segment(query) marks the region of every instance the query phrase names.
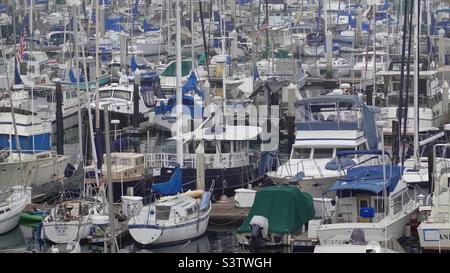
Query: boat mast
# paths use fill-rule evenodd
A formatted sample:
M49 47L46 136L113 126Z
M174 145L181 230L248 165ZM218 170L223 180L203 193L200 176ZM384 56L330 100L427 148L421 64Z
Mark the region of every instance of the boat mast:
M78 123L79 145L80 149L79 153L80 163L82 164L84 163L83 152L83 145L82 126L81 107L82 109L81 103L80 80L81 72L80 74L79 64L79 60L78 37L78 27L77 23L78 15L78 10L76 5L73 5L72 9L73 17L74 15L73 23L74 39L75 55L77 74L76 82L77 84L77 89L78 111Z
M190 0L190 4L191 22L191 49L192 67L192 71L196 72L195 71L195 61L194 44L194 17L195 19L194 12L194 7L193 0Z
M182 92L181 87L182 89L181 80L182 75L181 48L181 31L180 8L180 0L176 0L176 61L176 109L177 123L176 121L177 127L177 141L176 145L177 155L177 161L181 168L183 164L183 150L182 127L183 123L182 110Z
M29 20L29 28L31 41L30 44L30 49L31 49L33 42L33 0L30 0L30 8L29 15L30 13Z
M96 90L95 94L96 100L95 99L96 105L96 126L97 132L100 127L100 116L99 95L99 81L100 73L99 52L99 40L100 30L99 9L99 0L96 0L96 11L95 15L96 21L96 28L95 35L96 39L95 43L96 51L95 56L96 60L95 64L96 68Z
M414 7L414 15L416 20L415 29L414 39L415 49L414 84L414 112L415 110L414 120L413 125L414 123L414 169L418 169L420 167L419 154L419 108L418 99L419 67L419 39L421 23L420 18L420 11L421 7L420 4L420 0L416 0L417 4L415 9Z

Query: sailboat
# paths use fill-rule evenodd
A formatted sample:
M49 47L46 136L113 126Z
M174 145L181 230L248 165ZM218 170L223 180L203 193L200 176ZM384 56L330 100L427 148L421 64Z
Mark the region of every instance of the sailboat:
M132 217L128 224L129 231L134 240L140 244L147 245L160 245L178 243L196 238L202 236L206 231L209 220L209 215L211 211L211 197L213 186L211 186L209 191L205 192L201 190L180 193L182 189L183 174L179 164L172 174L169 181L152 185L153 192L163 196L157 199L151 204L143 207L139 214ZM177 32L176 44L177 50L177 108L178 119L182 119L180 109L181 103L181 34ZM179 162L183 161L182 145L180 136L177 145L177 158ZM179 0L176 0L176 6L177 30L180 30L180 11ZM178 134L181 134L181 123L177 123Z
M0 234L6 233L14 229L18 225L22 211L24 210L27 204L31 203L31 187L19 186L14 186L9 189L0 189Z
M151 204L143 207L139 214L134 216L129 220L128 227L130 233L134 240L140 244L156 246L157 245L177 244L200 237L205 233L208 225L209 217L211 210L211 191L205 191L199 190L180 193L181 189L182 173L180 167L177 168L169 181L165 183L153 184L153 191L162 195L177 194L161 197Z

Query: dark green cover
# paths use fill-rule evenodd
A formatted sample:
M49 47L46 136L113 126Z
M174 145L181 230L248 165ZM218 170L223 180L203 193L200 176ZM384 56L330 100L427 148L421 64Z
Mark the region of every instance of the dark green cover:
M285 185L278 185L264 188L256 194L254 203L247 217L237 232L240 233L246 233L250 232L250 228L249 223L254 215L258 215L266 217L269 223L269 232L274 233L291 233L296 231L309 221L314 218L315 214L313 199L309 193L301 192L297 187Z
M164 71L161 75L164 76L176 77L176 62L172 62ZM182 63L182 76L186 76L189 75L190 72L192 67L192 61L190 60L183 60Z

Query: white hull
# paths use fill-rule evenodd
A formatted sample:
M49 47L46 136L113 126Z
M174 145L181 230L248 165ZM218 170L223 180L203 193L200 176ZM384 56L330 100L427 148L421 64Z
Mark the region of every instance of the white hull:
M420 245L423 249L430 250L450 250L450 223L430 223L422 222L418 228L418 232L420 241Z
M395 219L388 217L377 223L342 223L323 225L316 231L321 244L325 244L342 243L343 240L349 240L354 229L359 228L364 231L366 242L375 241L381 241L388 240L393 238L397 239L402 237L405 232L405 226L410 220L410 216L416 209L411 209L408 214L405 210L405 213L400 212ZM419 204L415 204L412 208L417 208Z
M306 56L311 57L320 56L324 56L325 51L324 50L324 46L309 46L305 45L303 48L303 55Z
M135 241L143 245L157 245L172 244L189 240L202 236L206 231L209 220L209 212L207 215L201 216L199 220L195 219L177 225L169 226L143 225L132 226L136 222L132 219L129 223L129 232Z
M43 225L44 235L46 239L58 244L63 244L69 243L78 239L84 239L88 237L92 225L89 223L85 223L80 226L78 221L71 221L67 222L44 222ZM80 238L78 236L80 232Z
M18 225L22 211L26 206L28 202L32 198L29 196L32 191L28 192L28 188L25 192L23 188L18 191L13 192L6 200L5 202L0 202L0 209L3 213L0 216L0 234L6 233L14 229Z
M22 162L23 166L23 170L20 175L19 175L17 170L21 170L19 162L5 163L0 164L0 169L2 172L2 176L0 179L0 185L6 185L15 180L18 183L24 179L24 181L30 181L34 194L38 193L42 188L55 181L55 178L64 175L64 170L69 160L69 156L61 156L57 158L48 158L33 160L25 160Z
M5 219L0 219L0 234L3 234L8 232L15 228L18 225L20 218L22 210L20 210L13 215Z

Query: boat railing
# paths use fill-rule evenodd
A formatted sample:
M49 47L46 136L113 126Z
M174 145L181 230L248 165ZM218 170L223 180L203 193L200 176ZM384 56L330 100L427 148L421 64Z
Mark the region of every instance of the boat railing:
M295 176L301 172L305 175L304 178L306 178L315 179L316 177L312 175L306 175L305 168L305 160L302 160L293 164L289 161L289 160L284 163L280 160L280 167L276 170L275 175L281 175L285 173L288 174L283 177L283 178L287 179L295 177ZM322 169L317 163L316 159L306 159L306 160L313 162L314 165L318 173L318 177L323 178L324 176ZM295 173L292 172L295 170Z
M216 154L205 154L205 167L212 168L215 164L220 163L221 167L226 167L241 166L243 162L247 161L247 157L246 153L235 153L231 154L221 154L217 156ZM173 153L145 153L144 156L144 167L147 168L174 167L178 165L177 154ZM189 168L196 168L196 154L184 154L183 159L183 166Z

